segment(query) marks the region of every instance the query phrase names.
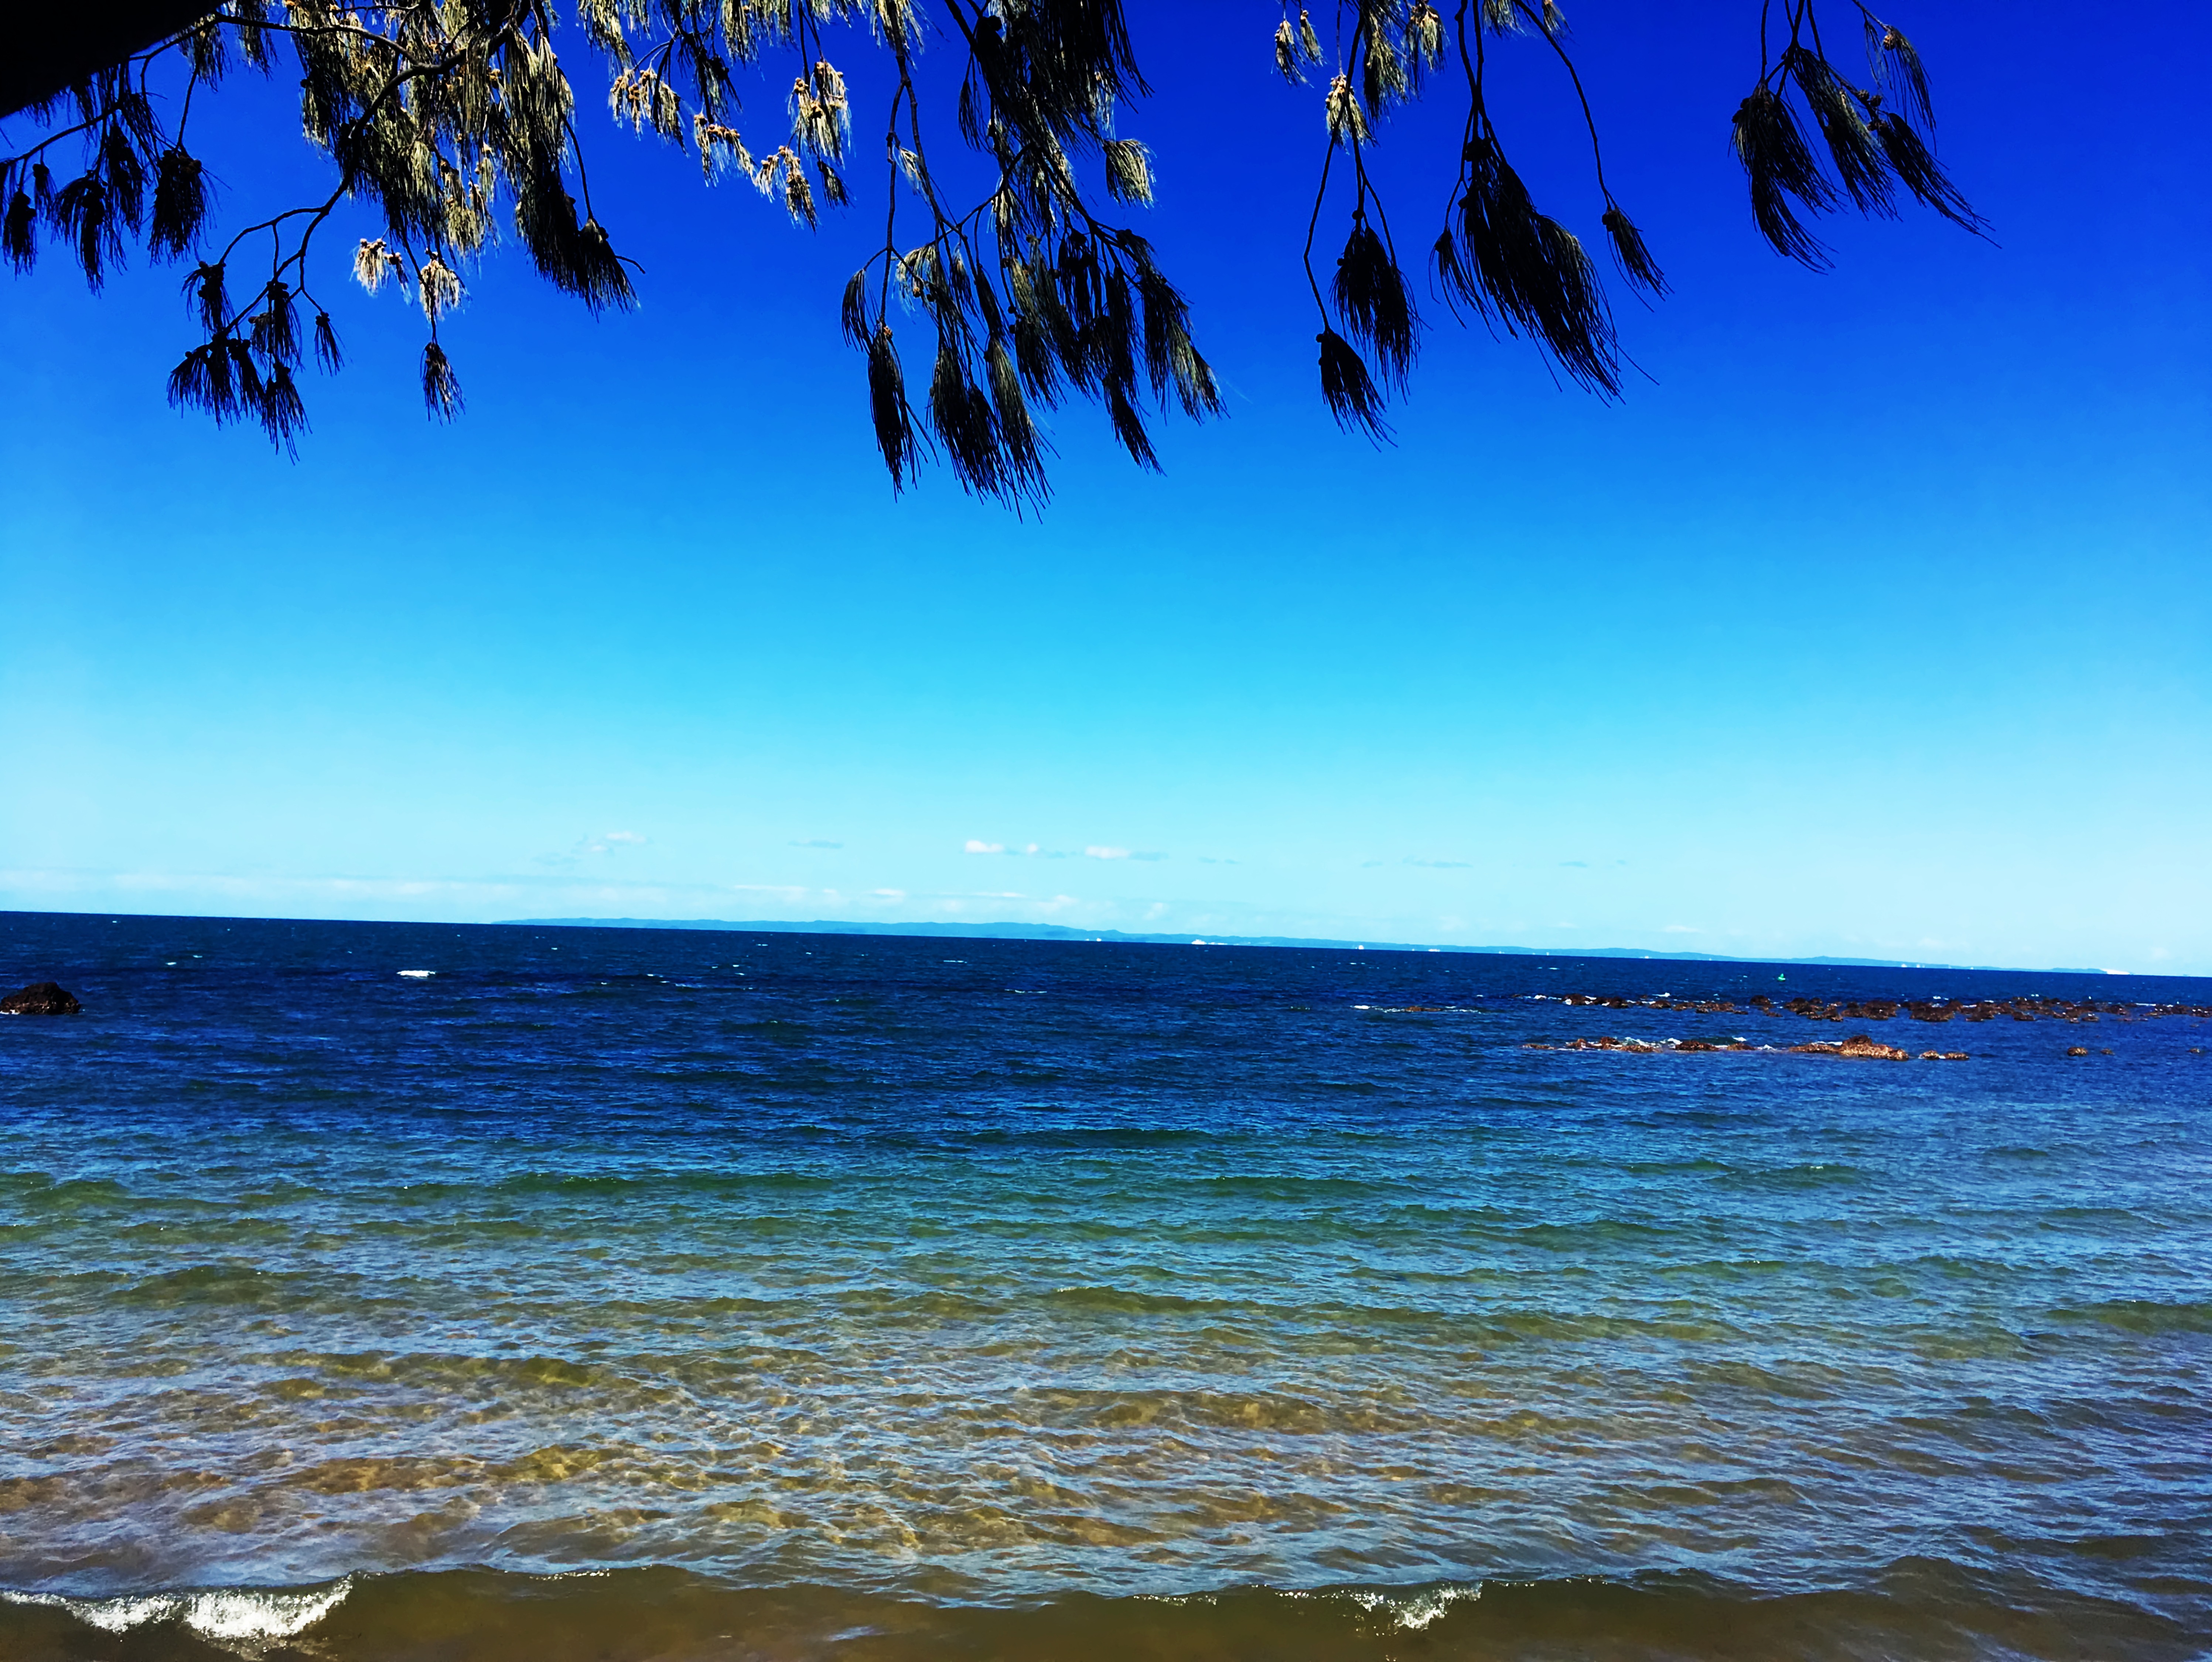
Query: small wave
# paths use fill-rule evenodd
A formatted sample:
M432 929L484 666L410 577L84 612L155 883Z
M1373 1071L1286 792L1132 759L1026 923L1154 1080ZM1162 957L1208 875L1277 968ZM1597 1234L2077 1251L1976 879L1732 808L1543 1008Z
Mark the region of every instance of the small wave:
M1482 1594L1480 1586L1446 1584L1408 1596L1364 1591L1352 1592L1352 1600L1368 1612L1383 1617L1401 1631L1417 1632L1426 1629L1447 1613L1455 1603L1479 1599Z
M970 1587L976 1598L936 1602L876 1589L806 1584L738 1587L671 1566L597 1567L562 1575L524 1575L479 1568L363 1575L344 1623L300 1638L346 1595L348 1581L291 1592L241 1590L86 1600L13 1593L14 1601L59 1605L111 1635L167 1621L246 1659L307 1653L323 1662L436 1658L444 1662L654 1662L757 1654L866 1662L972 1662L978 1658L1052 1658L1056 1662L1126 1662L1130 1657L1269 1658L1277 1662L1401 1662L1416 1653L1439 1662L1534 1662L1568 1656L1733 1662L1752 1656L1836 1662L1876 1657L1945 1658L1949 1662L2197 1661L2204 1654L2196 1631L2150 1604L2073 1591L2020 1572L1980 1570L1942 1560L1911 1559L1843 1583L1771 1589L1686 1574L1274 1588L1250 1584L1115 1595L1085 1591L1009 1598L1005 1586ZM9 1628L0 1604L0 1653L10 1662L80 1662L95 1653L173 1662L207 1653L142 1634L117 1647L70 1627ZM766 1635L765 1644L733 1644L737 1634Z
M351 1576L330 1586L298 1592L246 1588L207 1590L195 1592L124 1596L104 1599L75 1598L52 1593L0 1592L10 1603L60 1608L89 1626L115 1635L152 1623L176 1622L210 1640L249 1647L295 1637L328 1615L352 1590Z
M2094 1324L2144 1335L2212 1332L2212 1302L2167 1302L2147 1300L2119 1300L2055 1310L2054 1318L2065 1322Z

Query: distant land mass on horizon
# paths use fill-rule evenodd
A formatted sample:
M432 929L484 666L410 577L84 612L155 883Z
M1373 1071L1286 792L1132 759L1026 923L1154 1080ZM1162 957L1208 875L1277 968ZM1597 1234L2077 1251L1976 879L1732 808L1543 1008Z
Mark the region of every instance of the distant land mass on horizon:
M1467 946L1280 937L1208 936L1082 930L1049 924L936 922L879 924L833 920L786 922L709 919L536 918L501 920L514 926L648 929L1012 939L1179 945L1205 945L1507 955L1817 965L1820 966L2004 971L2006 967L1838 956L1751 957L1707 953L1618 948L1554 949L1504 945ZM2106 975L2130 973L2093 967L2057 967L2007 972Z

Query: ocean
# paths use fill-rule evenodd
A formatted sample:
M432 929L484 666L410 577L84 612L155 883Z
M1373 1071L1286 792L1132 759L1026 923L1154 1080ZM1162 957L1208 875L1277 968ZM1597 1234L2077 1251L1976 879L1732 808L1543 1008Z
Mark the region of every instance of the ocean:
M705 1659L2160 1658L2212 1652L2212 983L2127 977L1029 941L72 916L0 913L0 980L61 981L84 1013L0 1019L0 1655L13 1662L311 1657L331 1662L671 1662ZM1794 1050L1863 1033L1910 1060Z

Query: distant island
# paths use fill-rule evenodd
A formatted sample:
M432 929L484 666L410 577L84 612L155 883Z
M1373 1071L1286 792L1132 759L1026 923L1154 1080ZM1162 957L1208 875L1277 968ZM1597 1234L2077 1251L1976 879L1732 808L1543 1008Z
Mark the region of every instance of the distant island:
M808 934L1066 941L1139 944L1190 945L1648 960L1918 969L2003 970L2005 967L1832 956L1749 958L1721 954L1617 948L1593 948L1559 950L1504 945L1449 945L1282 937L1217 936L1194 937L1188 935L1082 930L1048 924L930 922L880 924L833 920L779 922L752 920L538 918L502 920L515 926L775 932ZM2104 975L2124 974L2095 967L2019 972Z

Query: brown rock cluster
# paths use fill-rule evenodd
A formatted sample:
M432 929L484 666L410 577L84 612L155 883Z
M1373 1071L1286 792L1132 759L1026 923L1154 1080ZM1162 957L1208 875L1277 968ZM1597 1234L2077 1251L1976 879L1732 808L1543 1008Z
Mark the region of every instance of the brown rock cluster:
M82 1005L76 997L55 983L47 981L27 986L0 999L0 1013L10 1015L74 1015L81 1012Z
M2021 1020L2053 1019L2095 1021L2102 1012L2126 1018L2166 1014L2212 1015L2212 1011L2182 1006L2136 1006L2031 998L1959 1002L1876 999L1831 1002L1801 996L1779 1004L1765 994L1753 995L1743 1007L1725 1000L1688 1001L1663 998L1633 999L1622 997L1567 994L1560 1001L1571 1007L1639 1009L1699 1014L1740 1014L1754 1012L1775 1017L1787 1013L1817 1021L1890 1021L1901 1013L1919 1021L1992 1020L2002 1016Z
M1839 1043L1815 1042L1788 1047L1790 1053L1832 1055L1849 1058L1911 1060L1911 1053L1905 1049L1882 1044L1864 1034L1854 1034ZM1943 1059L1933 1052L1924 1053L1923 1059Z
M2125 1022L2169 1016L2212 1017L2212 1008L2178 1004L2126 1004L2024 996L2008 999L1962 1000L1870 999L1828 1003L1805 996L1778 1004L1765 993L1752 995L1743 1007L1724 1000L1686 1001L1663 997L1639 999L1570 992L1560 999L1567 1006L1707 1014L1759 1014L1777 1017L1791 1013L1808 1020L1838 1022L1887 1022L1902 1014L1916 1021L1940 1023L1961 1019L1975 1022L2005 1018L2025 1022L2041 1020L2094 1022L2107 1016Z
M1593 1039L1576 1039L1557 1046L1531 1043L1523 1047L1536 1050L1581 1051L1613 1051L1646 1054L1674 1052L1743 1052L1755 1048L1742 1041L1720 1042L1694 1040L1678 1041L1664 1040L1654 1041L1607 1036Z
M1568 1007L1721 1015L1757 1014L1776 1018L1791 1015L1817 1022L1890 1022L1899 1016L1928 1023L1988 1021L2096 1022L2106 1017L2126 1022L2170 1016L2212 1018L2212 1007L2150 1003L2130 1004L2027 996L1977 1000L1870 999L1837 1002L1800 996L1778 1004L1765 992L1750 996L1742 1007L1725 1000L1682 1000L1663 996L1644 998L1569 992L1559 999ZM1905 1047L1885 1045L1863 1032L1838 1042L1821 1041L1784 1046L1753 1046L1743 1040L1577 1039L1556 1046L1537 1043L1526 1046L1536 1050L1602 1050L1638 1052L1760 1051L1869 1059L1912 1060L1914 1052ZM1924 1060L1970 1060L1966 1052L1926 1049L1917 1053ZM2087 1056L2087 1046L2073 1046L2068 1056Z
M1530 1041L1522 1048L1538 1051L1577 1052L1601 1051L1641 1054L1746 1052L1815 1055L1866 1059L1912 1060L1912 1053L1905 1049L1883 1045L1863 1034L1839 1042L1817 1041L1785 1047L1755 1046L1741 1040L1722 1041L1694 1039L1647 1040L1610 1035L1575 1039L1556 1045ZM1920 1052L1920 1060L1970 1060L1967 1052Z

